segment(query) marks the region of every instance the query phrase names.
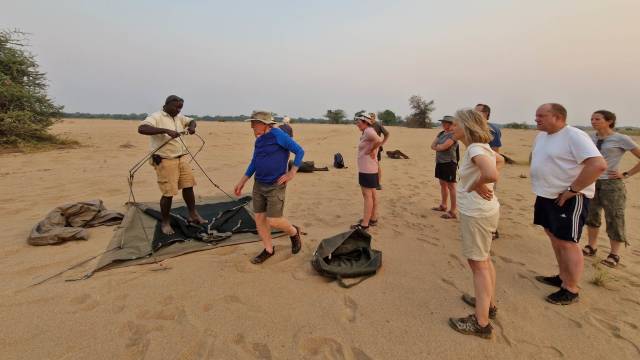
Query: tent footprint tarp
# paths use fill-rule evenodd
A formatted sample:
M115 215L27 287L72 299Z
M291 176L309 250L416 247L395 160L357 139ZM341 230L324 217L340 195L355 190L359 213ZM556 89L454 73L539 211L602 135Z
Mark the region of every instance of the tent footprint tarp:
M143 203L131 204L120 226L116 231L104 253L98 261L96 267L91 273L112 268L121 267L151 263L193 252L200 251L226 246L260 241L259 240L254 219L244 205L251 205L250 196L233 201L224 201L226 198L213 198L196 205L198 211L202 217L209 221L210 225L199 226L188 224L186 220L188 213L185 204L178 201L172 210L172 226L176 233L171 236L164 235L160 230L158 218L159 212L158 203Z

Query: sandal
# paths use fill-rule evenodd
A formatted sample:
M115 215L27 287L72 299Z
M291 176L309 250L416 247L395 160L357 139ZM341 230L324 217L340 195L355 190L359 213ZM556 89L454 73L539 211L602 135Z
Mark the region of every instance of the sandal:
M378 222L377 218L376 220L370 219L369 222L369 226L377 226ZM362 219L360 219L359 218L358 223L362 223Z
M592 246L588 245L586 245L582 250L583 255L586 256L592 257L596 254L598 249L594 249Z
M611 254L611 252L607 257L607 258L602 260L601 263L602 264L612 268L616 268L618 265L620 261L620 256L615 254Z
M447 207L442 205L437 206L439 207L432 207L431 210L436 211L440 211L445 212L447 211Z
M360 230L367 231L369 228L369 226L364 226L359 223L357 224L351 225L351 229L355 230L359 229Z
M444 213L446 214L441 215L441 218L446 219L457 219L457 215L455 213L449 212Z

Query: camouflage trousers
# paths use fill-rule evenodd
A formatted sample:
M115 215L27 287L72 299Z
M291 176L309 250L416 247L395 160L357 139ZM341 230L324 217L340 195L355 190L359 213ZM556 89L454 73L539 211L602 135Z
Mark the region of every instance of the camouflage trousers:
M614 241L623 242L628 245L625 234L625 216L624 212L626 204L626 191L624 183L621 179L605 179L596 181L596 189L594 198L589 203L588 215L585 225L592 227L599 228L601 224L602 209L603 210L606 224L606 231L609 239Z

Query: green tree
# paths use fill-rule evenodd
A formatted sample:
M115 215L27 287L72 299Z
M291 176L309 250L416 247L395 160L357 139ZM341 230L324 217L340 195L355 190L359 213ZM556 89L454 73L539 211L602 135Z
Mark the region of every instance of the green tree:
M337 110L327 110L326 115L325 113L324 117L328 118L330 123L338 124L342 122L346 119L346 114L344 110L340 109L335 109Z
M26 36L23 32L2 30L0 34L0 146L14 146L26 143L63 143L63 141L46 132L61 116L62 106L56 106L47 94L47 82L45 73L41 72L34 56L25 50L25 42Z
M406 124L408 127L419 128L429 128L433 127L432 121L430 115L435 109L433 100L426 102L422 97L417 95L410 96L409 103L411 108L413 112L408 116L407 115Z
M398 118L394 112L388 109L382 112L378 112L378 118L381 122L382 120L383 125L393 125L397 124L398 120Z

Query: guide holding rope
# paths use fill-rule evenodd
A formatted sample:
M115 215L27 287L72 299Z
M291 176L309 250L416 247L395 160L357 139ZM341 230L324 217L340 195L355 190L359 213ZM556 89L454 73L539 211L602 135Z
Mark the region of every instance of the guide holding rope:
M150 141L152 152L150 162L156 171L158 184L162 194L160 205L162 217L161 226L163 233L170 235L175 233L170 224L170 213L172 202L172 197L178 194L178 190L182 189L182 195L189 212L189 221L195 224L203 224L207 223L198 213L195 206L195 196L193 188L196 184L187 155L189 151L180 137L182 133L195 134L196 121L180 114L184 103L183 99L175 95L171 95L167 97L162 111L151 114L144 120L138 128L140 134L150 136Z

